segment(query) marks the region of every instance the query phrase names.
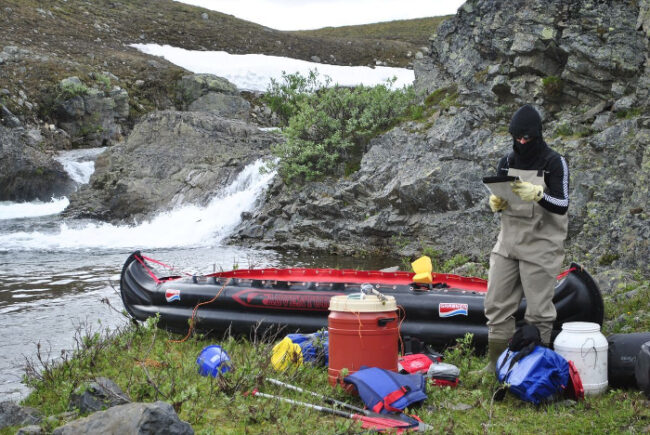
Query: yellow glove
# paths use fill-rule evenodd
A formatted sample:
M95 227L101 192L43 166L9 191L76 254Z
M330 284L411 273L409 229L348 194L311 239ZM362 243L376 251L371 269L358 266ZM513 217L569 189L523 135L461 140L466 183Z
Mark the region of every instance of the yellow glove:
M514 193L518 195L522 200L531 202L534 201L536 202L543 198L543 186L530 183L525 181L517 180L510 184Z
M504 199L495 195L490 195L489 200L489 204L492 211L496 213L497 212L501 211L507 208L508 204L508 202Z

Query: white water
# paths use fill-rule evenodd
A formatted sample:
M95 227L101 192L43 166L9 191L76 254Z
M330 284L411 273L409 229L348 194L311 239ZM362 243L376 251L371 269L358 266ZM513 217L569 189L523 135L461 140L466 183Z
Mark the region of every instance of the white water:
M65 197L59 199L54 198L49 202L33 201L35 202L18 203L6 201L0 202L0 220L4 220L24 218L29 218L60 214L69 204L69 200Z
M6 251L23 250L133 249L148 248L191 247L216 246L241 221L241 213L252 209L258 197L268 185L275 173L259 173L263 162L259 160L245 168L231 184L218 193L206 207L188 205L158 215L149 221L129 226L125 225L121 226L99 222L62 222L56 229L43 228L36 231L19 231L0 234L0 246Z
M240 89L256 91L266 91L272 79L280 80L285 72L289 74L298 72L306 76L311 70L317 70L321 76L329 76L332 80L331 85L352 86L360 85L373 86L379 84L385 84L388 79L396 78L395 87L400 87L412 84L414 80L414 71L403 68L330 65L283 57L258 54L235 55L220 51L205 51L187 50L167 45L149 44L132 44L131 46L147 54L160 56L177 65L196 73L210 73L227 79Z
M95 169L94 162L97 156L106 150L106 147L102 147L98 148L84 149L79 150L63 151L54 159L61 163L72 180L79 184L87 184L91 176Z

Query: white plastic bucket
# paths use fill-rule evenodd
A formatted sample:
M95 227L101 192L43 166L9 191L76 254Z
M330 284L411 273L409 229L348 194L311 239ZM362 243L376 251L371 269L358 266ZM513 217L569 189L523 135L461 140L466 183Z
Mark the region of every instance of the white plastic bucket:
M580 376L584 389L585 395L595 395L604 392L608 386L607 374L608 370L607 364L608 360L608 342L606 338L600 331L600 324L588 322L567 322L562 325L562 330L554 342L554 350L566 359L573 362Z

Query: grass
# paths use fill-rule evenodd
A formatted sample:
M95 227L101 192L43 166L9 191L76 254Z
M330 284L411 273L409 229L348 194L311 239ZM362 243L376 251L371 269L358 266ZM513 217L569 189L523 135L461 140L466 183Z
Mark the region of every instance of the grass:
M30 361L26 369L26 382L34 388L23 404L37 408L46 416L53 416L43 427L48 432L67 421L69 396L78 387L98 376L110 377L135 401L153 402L160 399L172 404L182 420L189 422L198 434L293 433L339 434L359 433L360 427L352 420L245 394L256 388L263 392L314 403L314 398L271 385L263 380L269 376L361 407L361 400L329 387L326 368L308 365L277 374L269 363L273 344L286 335L286 331L277 331L250 339L227 335L212 337L196 334L181 343L181 336L156 328L156 318L143 323L131 325L114 333L93 331L89 326L80 326L75 333L75 353L64 353L57 364L50 363L39 346L37 361ZM492 401L498 385L494 378L469 373L485 365L485 357L477 356L471 346L471 336L467 335L454 346L444 349L444 360L461 369L461 384L456 388L427 386L428 399L420 407L410 410L438 432L460 434L494 433L553 434L642 433L650 428L650 402L638 390L611 389L600 396L589 396L582 402L564 400L534 407L508 394L503 402ZM639 277L605 296L606 316L603 334L650 330L650 317L645 314L650 302L650 282ZM231 359L233 370L217 378L199 376L195 360L204 347L211 344L219 344L227 351ZM0 429L0 434L14 434L18 427ZM459 263L465 260L458 256L448 263ZM612 322L623 315L623 321Z
M399 20L362 25L335 27L328 27L320 29L292 32L298 35L355 39L371 39L403 41L418 46L428 46L430 37L434 34L439 25L450 16L439 16L407 20Z

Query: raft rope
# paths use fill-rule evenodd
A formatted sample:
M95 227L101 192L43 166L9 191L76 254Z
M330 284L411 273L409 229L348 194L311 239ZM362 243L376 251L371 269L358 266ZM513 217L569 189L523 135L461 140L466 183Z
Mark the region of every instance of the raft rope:
M195 322L195 318L197 311L200 306L209 304L213 302L218 298L225 288L229 282L230 282L231 278L227 278L222 287L213 298L207 301L199 302L194 308L189 323L189 327L188 331L186 335L183 339L179 340L169 340L169 342L176 343L182 343L186 341L190 336L194 327Z
M567 275L576 270L578 270L578 268L576 267L572 267L562 272L559 275L558 274L556 279L559 281L566 277Z

